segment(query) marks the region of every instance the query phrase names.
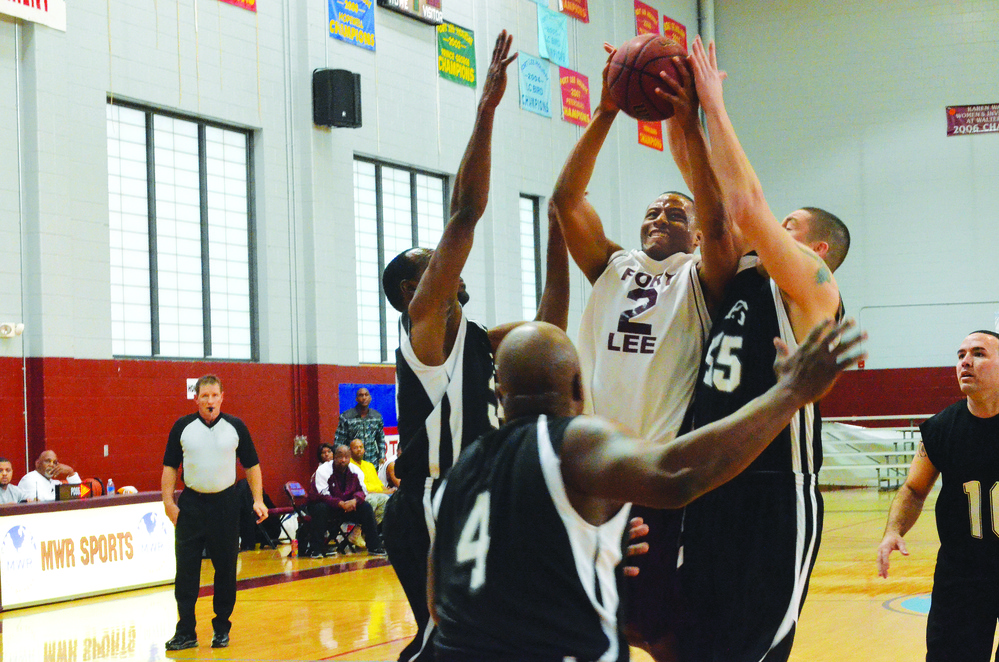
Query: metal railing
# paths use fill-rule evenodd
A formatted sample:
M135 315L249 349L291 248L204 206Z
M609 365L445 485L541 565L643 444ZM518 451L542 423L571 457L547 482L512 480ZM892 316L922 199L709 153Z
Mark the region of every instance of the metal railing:
M823 465L820 475L820 483L824 485L851 486L875 486L884 490L895 490L903 484L908 474L909 467L921 440L918 423L933 415L858 416L824 418L822 439L823 451ZM874 422L896 423L888 426L868 427L856 424Z

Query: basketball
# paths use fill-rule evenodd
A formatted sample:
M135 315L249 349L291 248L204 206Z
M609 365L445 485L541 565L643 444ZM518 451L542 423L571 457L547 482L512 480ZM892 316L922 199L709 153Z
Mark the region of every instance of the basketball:
M613 100L626 114L643 121L660 121L672 117L674 110L671 103L655 94L656 89L664 86L659 72L664 71L674 81L680 81L680 76L672 57L686 55L684 48L672 40L655 34L644 34L629 40L616 51L606 70L606 84Z

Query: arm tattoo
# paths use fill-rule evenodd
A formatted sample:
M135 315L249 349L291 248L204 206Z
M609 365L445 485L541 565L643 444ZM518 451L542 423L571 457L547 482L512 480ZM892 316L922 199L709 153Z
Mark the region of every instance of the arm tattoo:
M823 259L811 251L807 250L803 247L799 246L800 251L814 260L819 264L819 268L816 273L815 278L815 285L821 285L831 281L832 276L831 272Z
M921 457L928 457L925 447L923 443L920 443L920 445L918 451L918 455Z
M820 267L816 273L815 280L816 285L821 285L831 281L831 273L827 266L824 265Z

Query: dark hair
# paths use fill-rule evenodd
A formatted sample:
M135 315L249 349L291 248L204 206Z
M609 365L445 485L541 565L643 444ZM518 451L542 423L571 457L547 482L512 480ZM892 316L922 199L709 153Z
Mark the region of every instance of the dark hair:
M331 444L327 443L321 443L317 449L317 460L322 460L322 452L324 448L328 448L331 452L335 452L334 448Z
M824 259L828 267L834 272L842 264L848 252L850 245L850 234L848 229L841 219L829 212L817 207L803 207L802 210L808 212L810 216L808 239L812 241L824 241L830 246Z
M665 196L672 195L678 196L683 198L687 200L692 204L694 204L694 200L688 195L678 191L666 191L659 195L657 199Z
M992 336L999 340L999 334L993 331L985 330L975 330L967 335L979 334L983 334Z
M200 395L200 390L202 386L212 384L217 384L221 393L224 389L222 383L218 376L211 374L207 374L198 379L195 385L195 394L196 396Z
M4 457L0 457L0 463L5 462L12 463L10 460Z
M417 278L420 270L428 261L432 252L428 249L410 248L400 253L388 263L382 274L382 286L387 299L394 309L402 313L406 313L406 304L400 287L404 281Z

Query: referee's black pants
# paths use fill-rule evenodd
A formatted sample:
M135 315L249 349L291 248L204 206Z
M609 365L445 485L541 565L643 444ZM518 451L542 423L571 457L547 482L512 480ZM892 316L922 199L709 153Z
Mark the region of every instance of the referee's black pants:
M406 485L415 482L409 479L387 501L382 526L384 544L391 564L403 588L413 613L418 629L416 637L404 648L399 657L400 662L407 662L419 654L418 661L423 662L434 659L433 639L423 644L430 618L427 602L427 561L430 543L423 506L423 485L407 490Z
M217 493L201 493L185 487L178 500L179 514L175 534L176 571L175 592L179 618L175 634L196 636L195 605L199 594L202 554L206 549L214 569L214 587L213 604L215 617L212 621L214 633L228 634L231 627L230 617L234 608L236 597L236 569L239 550L239 504L235 485Z

